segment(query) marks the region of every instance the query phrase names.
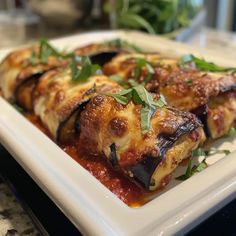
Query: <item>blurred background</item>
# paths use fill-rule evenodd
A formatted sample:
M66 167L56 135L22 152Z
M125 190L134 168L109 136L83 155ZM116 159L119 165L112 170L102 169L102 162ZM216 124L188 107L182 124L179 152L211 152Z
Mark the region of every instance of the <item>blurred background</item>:
M118 28L140 30L153 34L157 34L175 40L198 44L200 46L209 46L219 47L223 44L234 43L236 37L233 32L236 31L236 5L235 0L133 0L0 0L0 32L1 36L0 43L0 48L15 46L33 41L42 36L52 38L78 33L95 30L118 29Z

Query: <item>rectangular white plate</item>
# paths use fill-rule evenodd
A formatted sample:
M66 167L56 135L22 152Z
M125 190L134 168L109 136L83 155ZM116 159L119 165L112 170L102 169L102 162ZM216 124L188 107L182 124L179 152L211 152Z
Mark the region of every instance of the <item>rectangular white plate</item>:
M0 98L0 141L22 166L83 234L90 235L130 235L134 236L149 235L169 235L175 233L183 234L202 221L232 199L236 189L236 154L233 153L223 158L219 155L209 158L210 167L184 182L172 182L165 192L140 208L134 209L127 206L90 174L64 152L40 131L35 127L2 98ZM158 51L172 56L192 53L222 65L235 66L235 62L229 59L222 58L219 53L203 49L194 48L158 37L136 32L112 31L108 32L97 32L73 36L52 41L55 46L64 49L70 49L97 41L101 41L113 38L120 38L125 39L148 51ZM216 147L233 150L236 143L234 139L224 139L215 143ZM0 59L4 57L9 50L2 50L0 54Z

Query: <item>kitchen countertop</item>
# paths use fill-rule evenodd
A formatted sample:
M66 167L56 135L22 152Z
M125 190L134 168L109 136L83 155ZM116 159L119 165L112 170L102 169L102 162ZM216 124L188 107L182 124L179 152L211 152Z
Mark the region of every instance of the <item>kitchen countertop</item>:
M39 235L39 234L28 216L22 208L18 202L16 198L12 193L8 186L0 179L0 236L16 236L21 235L34 236Z
M18 202L16 198L12 193L9 187L0 178L0 236L11 236L26 235L30 236L39 235L37 231L32 222ZM194 35L189 39L187 43L194 46L206 47L209 49L216 50L224 52L224 56L236 59L236 34L227 32L220 32L207 28L203 28L200 32ZM2 46L0 41L0 43L0 49Z

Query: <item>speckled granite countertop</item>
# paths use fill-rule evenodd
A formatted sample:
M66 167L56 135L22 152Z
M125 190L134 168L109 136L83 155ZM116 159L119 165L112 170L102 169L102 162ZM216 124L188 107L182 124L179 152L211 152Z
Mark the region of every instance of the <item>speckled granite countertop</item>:
M0 179L0 236L13 236L23 235L34 236L39 234L29 218L16 199L7 185ZM222 51L223 50L225 56L230 57L236 59L236 34L223 32L219 32L209 29L204 28L201 32L193 36L187 43L195 46L206 47L210 49ZM1 48L1 41L0 46Z
M32 223L30 219L20 205L15 197L12 193L8 186L3 182L1 178L0 179L0 236L17 236L21 235L30 236L34 236L39 235L39 234L36 229Z

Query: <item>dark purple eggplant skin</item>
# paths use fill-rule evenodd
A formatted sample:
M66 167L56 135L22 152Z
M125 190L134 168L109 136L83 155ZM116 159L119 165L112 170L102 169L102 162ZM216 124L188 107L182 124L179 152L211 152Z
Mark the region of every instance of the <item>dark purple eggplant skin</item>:
M208 112L209 108L207 104L203 105L199 107L198 107L191 111L191 113L195 114L201 122L202 122L204 131L207 138L210 138L211 136L210 130L209 130L207 122L208 116Z
M224 86L226 87L221 88L220 92L223 93L231 90L235 90L236 88L236 83L233 84L229 86Z
M35 73L37 74L32 74L31 76L24 80L24 82L23 82L16 88L15 93L15 97L17 98L19 92L21 87L32 81L34 84L34 88L35 88L39 80L39 78L44 74L42 73ZM34 89L33 88L31 95L31 99L33 103L33 97ZM16 99L16 104L22 107L22 104L19 104L17 100ZM22 108L26 109L25 107Z
M88 101L83 102L79 104L78 105L78 106L74 108L74 109L71 113L65 120L61 122L57 130L56 141L56 143L62 143L64 141L62 136L61 133L62 130L68 120L76 113L75 124L74 122L73 128L75 132L75 134L79 136L80 134L80 117L81 113L85 108L88 103L89 103L89 99Z
M179 127L174 134L171 135L163 134L158 135L157 139L159 139L158 146L160 152L159 156L145 156L142 161L131 167L127 172L132 173L132 178L137 184L146 189L149 190L149 187L156 184L152 182L152 176L154 172L160 163L165 157L166 152L170 149L181 136L191 132L198 128L202 126L201 122L196 119L194 120L196 121L187 120L181 125Z
M93 64L97 64L101 66L102 66L107 63L113 59L113 57L117 56L120 51L116 50L118 51L111 51L99 52L95 54L89 56L90 59Z
M112 167L116 168L118 165L118 160L116 152L116 147L115 143L112 143L110 146L110 150L111 152L109 156L109 161L112 166Z

